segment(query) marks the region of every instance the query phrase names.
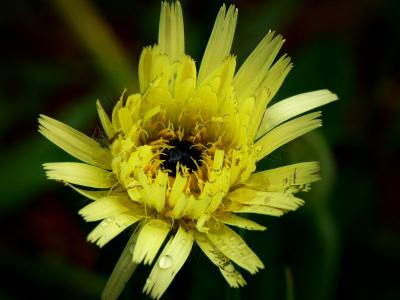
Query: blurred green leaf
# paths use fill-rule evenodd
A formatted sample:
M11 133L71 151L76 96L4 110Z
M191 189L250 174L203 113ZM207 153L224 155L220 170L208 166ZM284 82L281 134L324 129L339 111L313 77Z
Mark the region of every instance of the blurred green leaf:
M114 35L108 24L104 21L94 5L88 0L76 0L72 2L67 0L56 0L51 2L58 11L66 23L77 36L81 43L96 60L100 68L106 77L113 82L117 90L121 91L126 88L130 90L137 87L137 70L134 64L130 62L128 56L118 40Z

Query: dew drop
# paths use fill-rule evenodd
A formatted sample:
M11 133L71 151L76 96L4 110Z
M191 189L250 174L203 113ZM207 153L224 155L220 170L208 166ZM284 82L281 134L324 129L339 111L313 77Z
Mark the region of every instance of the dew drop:
M230 273L235 271L235 269L233 265L234 264L228 263L230 264L226 264L223 268L225 271Z
M173 260L171 256L169 255L165 255L161 257L158 263L160 268L163 269L167 269L171 267L172 266Z

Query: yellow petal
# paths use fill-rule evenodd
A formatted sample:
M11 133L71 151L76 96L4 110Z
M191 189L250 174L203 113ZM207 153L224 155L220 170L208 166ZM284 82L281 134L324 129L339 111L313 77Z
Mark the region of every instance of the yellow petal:
M276 208L271 206L263 205L249 205L243 204L236 202L229 202L227 200L225 204L224 202L224 207L226 211L230 212L239 213L250 213L266 215L274 216L279 217L283 215L286 211L282 209Z
M139 115L142 98L141 100L141 94L137 93L135 94L129 95L127 99L126 104L125 106L129 109L131 117L134 123L136 123L139 119Z
M133 261L136 263L140 263L143 261L144 264L152 264L153 261L163 243L169 232L171 228L171 223L158 219L150 219L141 229L139 233L138 240L133 251Z
M274 37L275 33L270 31L259 44L249 56L238 71L234 78L233 83L237 91L237 96L240 104L249 96L254 96L257 89L267 74L275 58L284 42L282 36L280 35Z
M159 113L161 109L160 105L158 105L151 108L152 109L147 110L143 117L143 121L144 125L145 127L146 121L148 121L153 117ZM154 92L154 89L153 90Z
M125 213L117 214L112 217L107 218L100 222L91 233L87 237L88 241L95 243L100 247L102 247L129 226L139 221L142 217L133 216L133 215Z
M278 191L284 191L293 186L301 186L320 180L320 177L318 173L320 169L318 162L303 162L260 172L252 174L244 185L256 190L273 192Z
M208 74L206 79L199 85L198 90L205 86L208 86L212 92L218 95L218 106L221 106L223 99L229 94L229 90L233 88L232 86L232 82L235 71L236 65L236 59L233 55L228 55L221 63L220 65L215 68L212 72ZM224 110L223 113L227 113Z
M256 95L254 99L254 101L253 110L251 114L252 116L250 124L248 126L248 136L249 140L253 141L259 128L263 115L268 104L271 99L268 95L268 91L265 89L261 89Z
M216 214L215 217L220 221L224 223L229 225L234 226L248 230L256 230L263 231L267 229L266 227L259 224L253 221L236 215L228 212L223 212L225 213Z
M87 136L72 128L56 120L44 115L40 115L39 122L40 123L39 132L52 142L71 155L84 162L106 169L111 169L111 155L109 150L102 147L95 141Z
M120 214L124 213L128 213L140 217L144 217L145 213L142 207L131 201L128 195L121 196L107 196L103 198L93 202L87 205L78 212L88 222L92 221L96 221L100 220Z
M223 166L225 152L219 149L215 151L213 164L212 164L208 180L205 184L202 192L198 200L196 200L192 203L192 217L197 218L205 212L203 208L207 208L207 212L212 212L216 210L222 201L229 188L230 181L229 174L229 170Z
M176 203L171 212L171 216L176 219L182 217L189 208L188 208L191 204L193 202L201 202L196 199L195 199L193 195L187 195L184 193L180 193L182 194L178 195ZM204 204L205 208L206 204Z
M137 229L131 236L127 244L123 250L120 257L113 270L106 284L101 296L101 300L116 300L119 296L124 288L126 283L132 275L138 265L132 261L132 257L131 250L135 245L137 239L138 233Z
M127 136L128 136L133 126L133 121L131 113L129 109L125 107L121 107L118 111L118 117L121 128L126 137Z
M117 192L109 189L103 190L86 190L78 188L77 187L70 184L66 184L69 186L77 192L87 198L94 201L98 200L107 196L116 195L120 194L120 192Z
M193 234L191 231L187 231L180 226L178 230L173 238L171 238L163 250L153 267L144 287L143 291L150 295L153 299L158 299L161 297L185 262L189 255L193 244Z
M275 95L279 89L287 75L289 73L293 66L290 62L292 60L285 54L280 57L273 65L268 71L265 77L261 83L258 89L266 89L268 92L268 100L272 99Z
M194 236L196 242L204 253L211 261L215 265L217 266L225 279L231 287L237 288L245 285L247 283L239 272L235 270L235 268L233 264L220 250L216 248L205 234L195 231Z
M285 123L273 129L265 135L259 140L255 143L255 147L260 149L257 159L258 160L262 159L276 149L298 137L305 134L314 129L322 126L321 121L318 117L322 114L320 112L316 112L305 115L292 120Z
M300 94L278 102L267 109L264 116L258 132L256 138L260 137L273 128L279 125L296 116L320 106L324 105L333 101L338 100L337 95L332 93L328 90L321 90Z
M152 185L152 194L151 198L153 203L152 204L158 212L160 212L164 209L165 205L165 199L166 189L168 181L168 173L165 172L161 170L159 170L155 179Z
M47 163L43 164L44 169L46 170L46 174L48 178L53 180L62 181L73 184L96 188L110 188L115 185L116 181L111 172L105 170L97 167L82 163L66 162L60 163Z
M183 107L186 103L189 98L194 94L196 85L196 68L195 63L192 58L188 56L184 56L181 61L177 66L176 76L174 88L174 94L177 107Z
M172 186L168 200L168 203L170 207L174 207L182 194L186 186L188 179L187 177L183 176L178 172L176 175L174 182Z
M184 54L185 50L184 41L184 26L183 22L182 9L180 4L178 1L174 3L169 3L165 1L161 3L161 13L160 18L159 29L158 44L159 44L161 53L168 55L171 63L181 59Z
M159 213L163 210L165 206L165 193L168 180L168 174L161 170L158 171L157 176L153 183L151 180L142 170L138 170L138 179L140 183L143 190L141 197L145 201L145 205L148 205L155 208ZM141 198L137 200L142 202Z
M229 189L230 179L229 175L229 171L227 168L223 168L219 176L212 182L206 182L202 195L202 197L205 192L207 196L211 198L209 204L207 208L207 212L211 213L215 211L220 205L222 201Z
M249 148L245 145L239 148L234 148L232 152L232 159L231 157L232 164L230 168L230 178L231 184L229 185L233 186L237 181L242 171L247 167L249 154Z
M142 52L139 62L139 77L140 91L143 96L150 86L154 87L158 86L166 90L169 89L169 83L171 72L171 67L168 56L161 54L159 46L152 47L145 47Z
M198 83L200 83L216 68L217 68L230 53L236 26L238 11L232 4L226 13L226 6L223 4L218 14L209 40L201 63L198 78Z
M112 124L115 131L115 132L119 132L121 129L121 125L119 119L119 110L122 108L123 104L123 99L125 92L126 94L126 89L122 94L120 98L115 105L113 109L112 116Z
M264 205L280 209L287 210L296 210L299 206L304 204L304 201L298 198L294 197L291 192L269 192L259 191L244 187L245 188L239 188L235 190L227 195L227 199L244 204L251 205Z
M239 235L234 231L224 224L217 222L214 227L213 225L207 233L207 236L214 245L225 255L235 263L248 271L252 274L256 273L259 269L263 269L264 265L254 252L250 249Z
M278 59L278 60L268 71L263 81L256 92L254 109L253 110L253 115L252 122L249 129L249 135L252 140L255 137L261 122L267 106L277 92L286 77L293 66L290 62L290 58L284 55Z
M105 132L108 138L108 139L112 139L115 133L115 131L111 122L107 114L104 110L99 100L97 100L96 105L100 121Z

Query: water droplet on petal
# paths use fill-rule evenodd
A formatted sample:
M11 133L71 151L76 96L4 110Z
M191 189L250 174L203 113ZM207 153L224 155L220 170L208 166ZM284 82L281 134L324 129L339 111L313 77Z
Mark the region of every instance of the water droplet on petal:
M225 271L230 273L235 271L235 269L233 265L234 264L228 263L230 264L226 264L223 268Z
M167 269L171 267L173 263L173 260L171 256L169 255L165 255L161 257L158 263L160 268L163 269Z

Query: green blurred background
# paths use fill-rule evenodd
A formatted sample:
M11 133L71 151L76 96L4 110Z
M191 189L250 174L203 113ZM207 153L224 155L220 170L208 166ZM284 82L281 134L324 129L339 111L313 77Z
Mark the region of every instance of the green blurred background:
M233 50L241 63L270 28L281 33L288 39L283 48L293 59L294 67L275 99L279 100L298 93L327 88L337 93L341 100L324 108L324 127L282 148L263 161L259 168L272 167L305 160L321 160L323 181L313 185L312 191L301 195L308 201L304 207L279 219L265 216L254 218L269 228L266 232L242 232L247 242L266 264L266 269L254 276L244 274L249 285L239 290L229 289L219 273L196 247L165 295L165 299L353 299L400 299L399 279L400 259L400 199L397 188L399 183L400 113L400 5L398 0L378 1L253 0L249 1L232 1L239 7L239 19ZM55 0L51 1L16 0L3 3L0 13L1 46L0 51L0 130L1 134L0 259L0 299L97 299L129 235L126 231L102 249L86 242L86 236L94 226L83 221L76 213L87 201L59 183L47 181L40 164L45 162L74 160L37 133L37 118L40 113L45 113L96 137L100 131L96 117L95 102L99 97L109 110L116 101L124 88L135 91L137 64L142 47L156 42L160 1ZM199 63L221 1L182 1L184 13L187 50ZM150 269L140 265L120 299L148 299L140 292Z

